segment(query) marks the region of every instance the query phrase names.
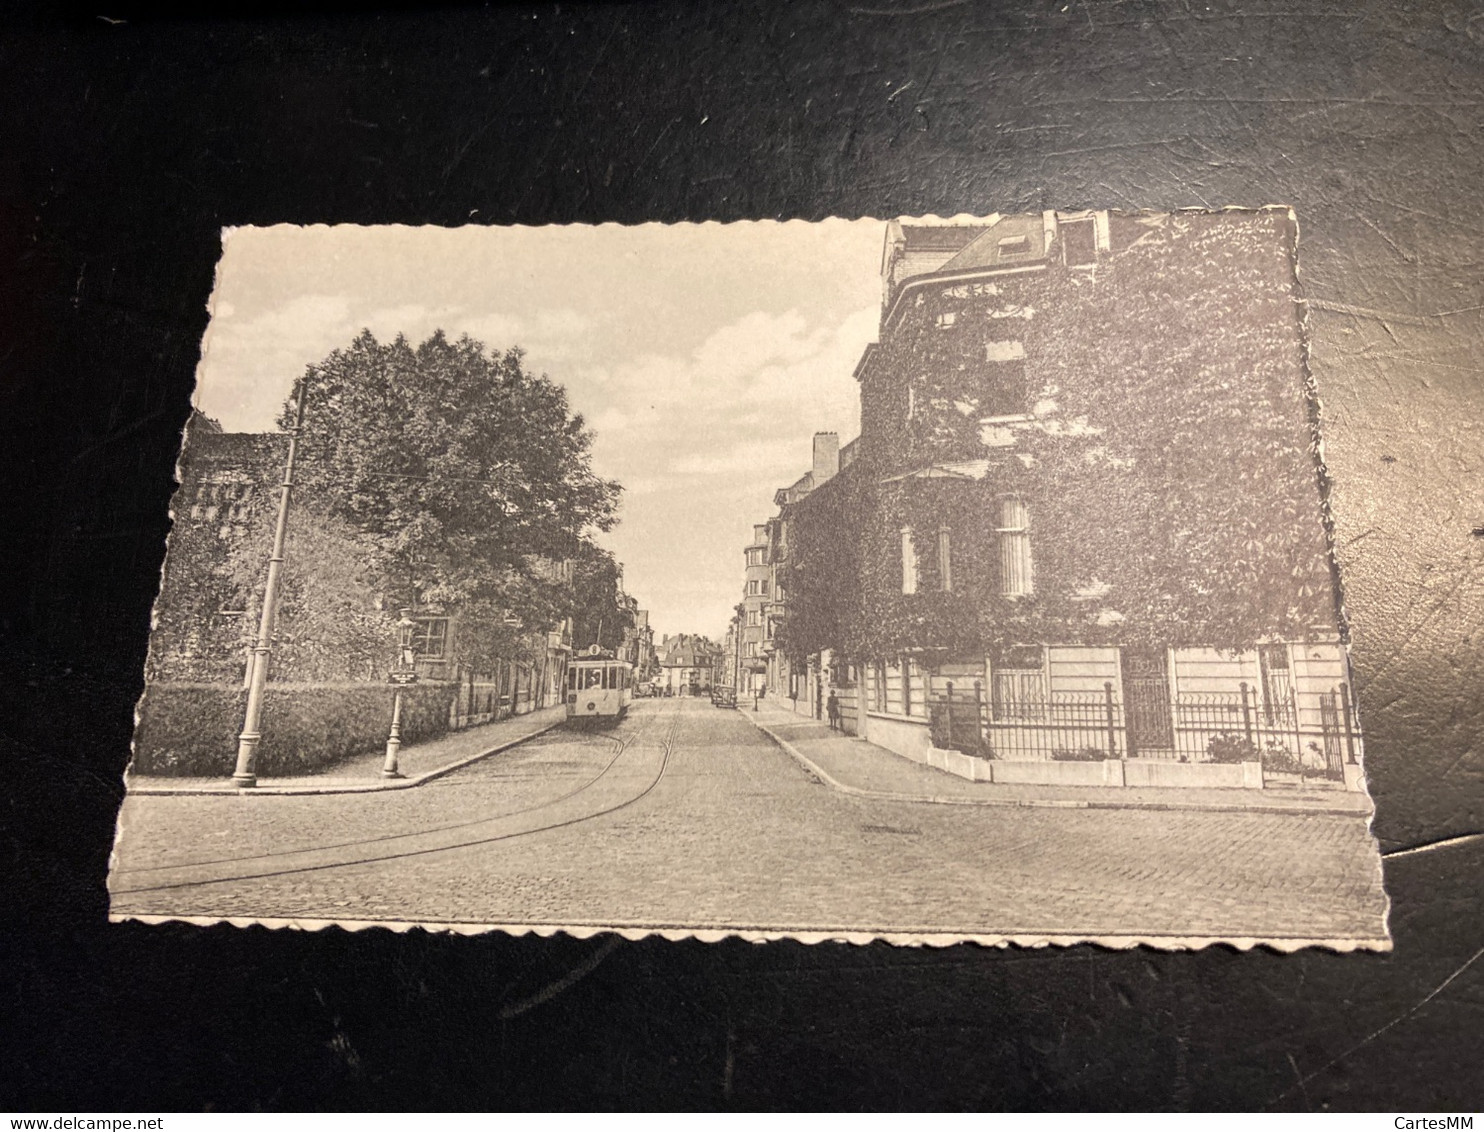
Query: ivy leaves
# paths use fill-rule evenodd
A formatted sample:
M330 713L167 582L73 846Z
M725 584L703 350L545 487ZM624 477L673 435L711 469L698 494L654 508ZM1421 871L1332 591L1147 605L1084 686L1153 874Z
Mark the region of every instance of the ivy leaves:
M1021 642L1190 644L1241 650L1266 637L1301 638L1336 624L1294 285L1292 223L1282 211L1115 218L1115 248L1090 272L1060 268L1005 277L991 287L927 290L884 333L862 380L862 448L848 484L833 482L796 506L787 642L797 654L834 648L861 659L932 646L971 654ZM998 501L1011 492L1026 501L1036 585L1029 596L999 594L1000 548L993 526ZM901 593L900 537L907 526L930 583L939 530L951 530L953 592ZM935 462L988 458L991 467L982 480L891 480ZM1019 399L1018 421L985 432L979 418L986 405L1004 406L1007 396Z

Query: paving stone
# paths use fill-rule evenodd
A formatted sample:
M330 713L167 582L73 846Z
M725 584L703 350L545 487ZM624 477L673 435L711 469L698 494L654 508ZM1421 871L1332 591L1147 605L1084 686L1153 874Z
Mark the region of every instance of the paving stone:
M1363 815L964 807L860 798L823 786L737 711L683 700L639 702L628 720L609 732L553 732L413 790L380 794L289 797L136 797L126 800L118 867L112 879L115 913L569 925L626 925L840 931L1374 939L1384 935L1385 904L1376 852Z

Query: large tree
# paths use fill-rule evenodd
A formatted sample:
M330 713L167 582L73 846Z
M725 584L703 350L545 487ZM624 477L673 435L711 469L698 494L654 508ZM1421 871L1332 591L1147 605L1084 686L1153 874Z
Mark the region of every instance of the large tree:
M584 543L574 559L572 587L573 607L573 651L580 651L595 643L606 649L615 649L622 642L624 630L634 626L633 611L621 596L621 566L610 552L591 543Z
M526 369L520 349L495 352L467 336L451 341L440 331L415 347L402 335L385 344L364 330L352 343L306 371L282 413L281 425L293 425L295 399L306 384L301 467L305 492L370 539L373 572L391 603L461 609L489 630L469 647L497 654L512 644L520 627L533 628L560 619L569 596L541 565L577 556L587 531L611 529L620 485L594 475L590 462L591 434L580 415L571 413L563 387Z

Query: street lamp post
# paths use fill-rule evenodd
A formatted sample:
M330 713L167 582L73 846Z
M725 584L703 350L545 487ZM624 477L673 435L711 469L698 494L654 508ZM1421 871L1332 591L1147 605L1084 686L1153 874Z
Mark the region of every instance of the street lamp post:
M410 615L410 609L402 608L398 621L399 637L398 660L389 677L394 687L393 711L381 777L385 779L401 779L405 777L399 770L399 755L401 743L401 720L405 687L416 681L415 657L411 645L411 632L415 625Z
M232 781L240 788L255 788L257 754L261 739L261 719L271 643L276 621L279 590L284 556L289 508L292 495L298 444L302 432L309 378L307 373L299 382L294 425L290 432L271 555L264 590L258 633L250 655L248 697Z

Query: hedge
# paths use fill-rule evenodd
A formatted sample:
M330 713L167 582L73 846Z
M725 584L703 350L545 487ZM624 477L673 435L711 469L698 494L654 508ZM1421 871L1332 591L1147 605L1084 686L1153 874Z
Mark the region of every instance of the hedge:
M262 776L300 775L384 748L390 723L394 689L385 684L269 684L265 693L257 771ZM136 773L171 776L224 776L232 774L246 703L246 689L217 685L161 683L147 686L136 731L133 769ZM429 682L405 688L401 730L404 742L410 743L439 736L447 731L450 708L458 690L456 683Z

